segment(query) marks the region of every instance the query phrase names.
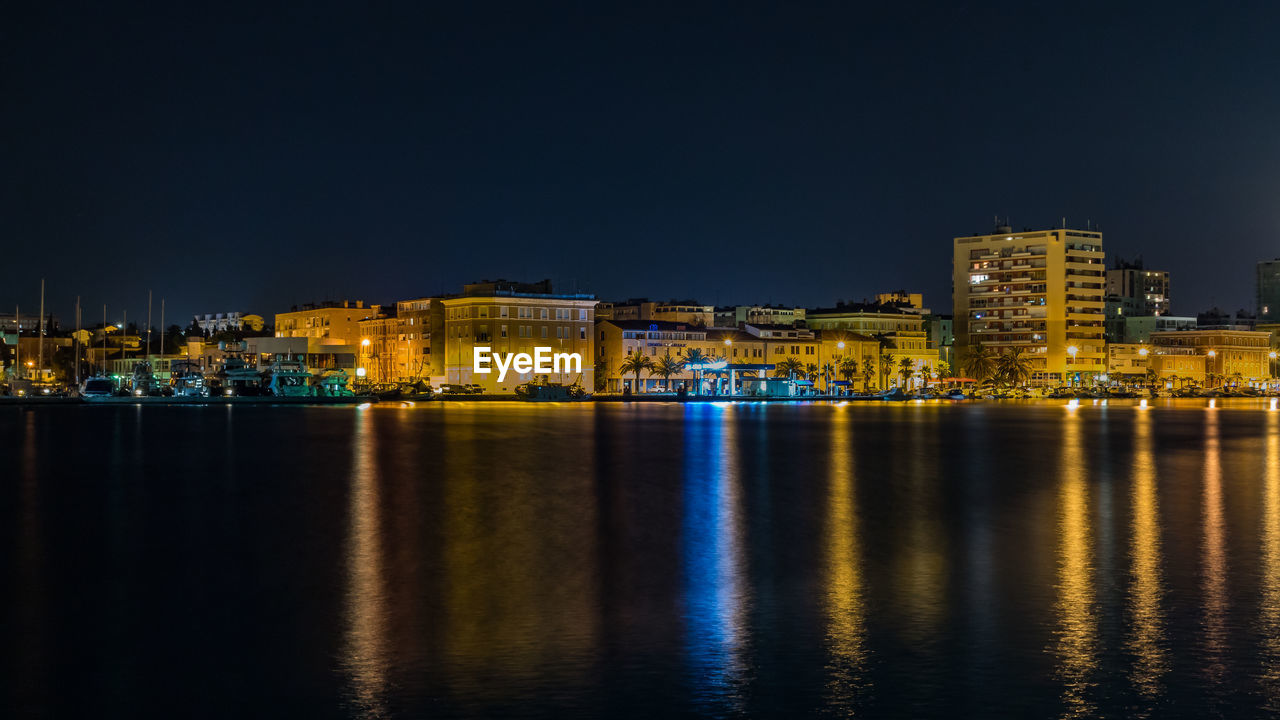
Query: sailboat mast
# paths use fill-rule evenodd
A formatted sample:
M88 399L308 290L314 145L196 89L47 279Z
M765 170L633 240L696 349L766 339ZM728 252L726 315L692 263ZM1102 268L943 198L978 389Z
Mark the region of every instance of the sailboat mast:
M165 318L165 299L162 297L161 310L161 318L160 329L161 333L160 337L161 347L161 355L165 355L165 326L164 322Z
M44 305L45 279L41 278L41 284L40 307L40 315L38 329L38 364L36 369L39 376L43 376L43 339L45 326Z
M81 328L81 308L80 297L77 295L75 311L76 331L74 338L73 350L75 358L75 384L78 386L80 382L80 340L79 340Z
M151 354L152 312L152 291L148 290L148 308L147 325L146 348L146 354L149 360Z
M13 376L15 380L19 378L21 370L20 343L21 339L20 306L15 303L15 358Z

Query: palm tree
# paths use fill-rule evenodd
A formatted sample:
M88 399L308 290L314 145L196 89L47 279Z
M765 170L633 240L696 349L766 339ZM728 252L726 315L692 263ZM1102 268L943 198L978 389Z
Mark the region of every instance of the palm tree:
M1012 347L998 357L996 364L998 373L1005 382L1013 386L1024 386L1031 377L1031 368L1029 360L1021 347Z
M822 365L822 375L824 382L824 391L829 393L832 380L835 376L836 372L836 364L829 362Z
M951 377L951 364L944 360L938 360L934 366L934 370L940 381L945 378Z
M787 377L794 379L797 374L803 375L805 368L802 362L797 358L793 356L789 356L775 365L774 374L775 377Z
M847 382L852 382L853 377L858 374L859 369L857 359L851 356L843 356L837 362L837 370L840 376Z
M899 365L897 373L902 379L902 386L904 390L907 388L910 378L913 373L914 367L913 363L909 357L902 357L899 361Z
M620 375L624 376L628 373L634 373L636 378L635 383L636 392L641 392L640 380L642 371L652 371L654 368L653 360L637 349L628 354L621 363L619 369Z
M880 363L881 386L886 388L889 383L889 379L893 373L893 367L895 360L894 356L890 353L882 352L879 359Z
M837 362L837 371L846 383L850 383L850 387L846 391L851 388L853 377L859 373L858 362L853 356L843 356Z
M992 375L996 368L996 356L991 350L979 344L975 344L968 351L964 360L964 370L976 381L980 383Z
M664 378L667 391L671 391L670 379L672 375L679 374L683 368L684 362L676 358L669 355L664 355L658 359L657 363L652 367L651 374Z
M872 379L877 372L870 361L872 359L869 357L864 360L862 368L863 391L869 389Z
M1149 386L1154 386L1160 383L1160 374L1155 368L1149 368L1146 372L1145 378Z
M811 382L816 382L819 375L819 369L817 365L813 363L808 363L805 367L805 377Z
M685 366L684 362L670 355L662 355L648 373L656 375L660 378L667 380L667 392L671 392L671 375L678 375Z
M696 348L687 348L684 353L682 365L692 365L696 366L695 371L696 385L695 390L695 394L700 394L702 386L702 365L706 363L708 359L706 355L700 350Z

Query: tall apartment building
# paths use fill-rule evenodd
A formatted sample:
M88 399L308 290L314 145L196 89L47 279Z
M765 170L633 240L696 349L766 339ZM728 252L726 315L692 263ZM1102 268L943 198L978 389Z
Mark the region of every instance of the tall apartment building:
M1256 305L1257 323L1273 323L1280 322L1280 258L1272 260L1258 262L1256 270Z
M1102 234L1098 232L1067 229L1014 232L1007 226L999 226L993 234L953 238L953 323L958 362L963 362L966 349L979 345L999 351L1018 346L1031 357L1032 385L1053 385L1073 381L1078 377L1105 372L1104 313L1105 272Z
M1131 263L1117 258L1114 268L1106 270L1106 296L1122 302L1124 306L1131 307L1137 314L1148 315L1166 315L1170 313L1170 278L1168 272L1144 269L1141 257Z

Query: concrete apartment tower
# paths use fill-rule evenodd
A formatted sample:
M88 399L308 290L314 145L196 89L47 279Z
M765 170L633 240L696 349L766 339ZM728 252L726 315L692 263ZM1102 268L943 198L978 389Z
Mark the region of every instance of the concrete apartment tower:
M1017 346L1031 358L1032 385L1055 385L1082 380L1105 371L1104 317L1105 267L1101 232L1067 229L1015 232L1005 224L990 234L955 238L953 245L953 306L956 361L962 369L968 349L978 344L1000 353Z
M1170 314L1171 300L1171 288L1170 277L1167 271L1150 270L1145 268L1141 258L1131 262L1116 260L1114 268L1106 270L1106 296L1123 300L1132 310L1125 310L1132 314L1148 316L1161 316Z

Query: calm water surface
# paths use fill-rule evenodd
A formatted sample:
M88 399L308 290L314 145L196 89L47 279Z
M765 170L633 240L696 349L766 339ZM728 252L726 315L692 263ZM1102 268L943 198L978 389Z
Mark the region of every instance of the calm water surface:
M414 407L63 407L0 410L1 705L19 714L391 716L791 716L1249 717L1280 711L1280 414L1257 402L1134 404L750 405L452 403Z

